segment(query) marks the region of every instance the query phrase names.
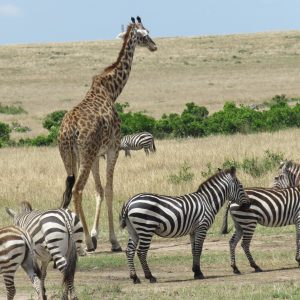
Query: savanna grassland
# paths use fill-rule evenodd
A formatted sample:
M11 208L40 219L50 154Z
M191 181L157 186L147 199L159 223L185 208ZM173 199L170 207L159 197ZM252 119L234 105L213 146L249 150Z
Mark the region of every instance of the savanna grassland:
M130 78L119 100L130 102L130 110L141 111L159 118L162 113L181 112L185 103L193 101L208 108L210 112L220 109L226 100L232 100L239 104L261 103L277 94L285 94L291 97L300 97L300 31L289 32L183 38L155 39L159 50L153 54L143 49L137 49ZM207 279L200 281L192 280L190 247L188 237L172 240L154 238L149 255L149 263L158 279L158 284L148 284L141 275L142 285L134 286L129 279L125 253L111 254L108 239L107 213L103 202L99 248L94 255L80 258L76 284L79 299L189 299L300 299L299 268L294 260L295 244L295 231L293 226L275 229L258 227L253 243L253 256L265 272L256 275L249 266L239 245L237 253L237 262L242 272L241 276L233 275L230 267L228 240L232 233L227 236L218 235L223 213L219 214L205 241L202 259L203 272ZM28 133L13 133L12 138L36 135L43 132L42 119L50 112L61 109L69 109L81 100L91 83L91 78L116 59L122 42L115 41L80 42L74 43L4 46L0 46L0 103L7 105L21 105L28 114L10 115L0 114L0 121L8 123L16 121L33 129ZM141 151L132 153L132 159L126 159L121 151L115 172L114 187L114 213L117 235L124 250L126 246L127 233L118 228L118 217L122 204L134 194L145 191L164 194L177 195L195 191L200 183L206 179L205 175L209 162L214 170L228 160L240 161L246 157L262 158L268 149L274 153L283 153L285 158L300 162L299 145L300 129L290 129L277 132L246 135L214 136L198 139L156 140L157 153L148 157ZM0 148L0 212L1 226L9 225L11 221L4 211L4 207L17 208L19 202L26 199L36 208L43 209L59 206L64 188L65 172L57 147L41 148ZM238 169L238 177L245 186L270 186L275 171L267 172L260 177L254 177ZM58 299L60 294L60 274L50 266L46 285L50 299ZM23 271L19 270L17 274L17 299L29 299L35 296ZM84 192L83 203L90 226L93 220L94 204L93 183L90 179ZM171 175L178 174L183 165L187 165L193 178L186 182L175 183L169 180ZM102 180L104 172L105 160L101 160ZM4 296L4 289L0 284L0 298ZM137 261L138 273L142 275L141 267Z

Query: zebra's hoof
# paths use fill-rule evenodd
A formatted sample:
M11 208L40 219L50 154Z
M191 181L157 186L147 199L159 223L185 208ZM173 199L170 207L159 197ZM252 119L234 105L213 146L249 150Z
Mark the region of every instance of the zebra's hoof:
M199 280L200 280L204 279L204 275L201 273L197 274L194 274L194 279Z
M122 248L120 247L116 248L112 248L111 251L114 252L122 252Z
M93 236L91 237L94 249L94 250L97 249L97 237L95 236Z
M133 283L136 284L140 284L141 283L140 279L136 276L137 277L131 278L133 279Z
M157 281L157 279L156 278L152 276L152 277L149 278L151 284L152 283L156 283Z
M233 270L233 273L238 275L242 274L241 273L237 268Z
M255 272L263 272L263 271L260 267L256 267L255 270Z

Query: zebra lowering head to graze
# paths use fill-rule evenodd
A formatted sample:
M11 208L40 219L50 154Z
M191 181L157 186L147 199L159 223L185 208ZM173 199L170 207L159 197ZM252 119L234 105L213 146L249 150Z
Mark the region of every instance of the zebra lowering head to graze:
M63 275L63 281L64 289L62 299L68 299L68 293L72 299L77 299L74 288L74 278L76 269L77 257L77 252L81 255L85 254L83 241L84 237L83 232L83 228L78 216L67 209L72 195L71 191L74 180L67 182L67 187L63 199L62 208L43 211L33 210L31 206L28 202L22 202L21 207L21 212L17 213L10 209L6 209L9 215L14 218L14 223L28 233L32 239L36 256L42 263L41 270L41 278L43 289L46 275L47 266L52 259L55 265Z
M139 150L144 149L146 155L149 155L149 151L152 152L156 152L156 149L153 136L151 133L147 132L143 132L134 134L129 135L125 135L121 140L120 149L125 151L125 155L127 158L127 156L131 157L130 150Z
M203 279L204 277L200 268L200 258L205 237L208 230L214 221L215 217L227 198L231 201L243 206L250 206L249 199L242 186L236 176L236 171L234 167L219 172L201 184L196 192L178 197L153 194L139 194L130 199L123 207L120 217L120 224L122 228L128 227L129 239L126 253L130 271L130 277L134 283L141 283L137 276L134 264L134 256L136 250L146 278L152 283L156 282L156 278L152 274L146 260L152 237L155 234L162 237L173 238L183 236L189 234L190 236L193 259L193 269L195 279Z
M273 187L278 188L282 188L299 186L300 184L300 164L297 164L291 161L286 161L282 163L281 162L278 173L274 180Z
M236 265L235 254L235 249L241 238L242 240L242 247L246 255L251 267L255 269L255 272L261 272L262 270L255 262L250 252L250 244L257 224L269 227L280 227L295 224L297 233L296 238L296 260L300 267L300 187L289 187L287 178L283 176L275 176L274 183L278 188L247 188L245 189L251 201L251 205L249 209L245 210L239 207L235 204L230 204L229 210L233 220L234 221L235 231L229 243L230 247L231 265L235 274L240 274L240 272ZM284 189L278 189L279 185Z
M15 226L8 226L0 229L0 273L3 274L4 282L6 287L7 297L8 300L12 300L16 293L14 282L15 273L20 265L21 265L24 270L27 274L31 281L33 286L37 293L40 300L46 299L41 283L40 276L41 278L41 272L39 267L35 259L35 256L33 251L30 237L21 229Z

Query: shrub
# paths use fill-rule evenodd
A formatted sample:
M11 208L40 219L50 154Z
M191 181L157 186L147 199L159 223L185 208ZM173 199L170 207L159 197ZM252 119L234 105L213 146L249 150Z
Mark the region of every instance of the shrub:
M9 140L10 138L11 129L10 129L9 125L4 123L0 122L0 147L4 146Z
M0 102L0 113L5 114L11 114L13 115L18 114L27 113L21 106L17 106L11 105L12 106L2 105Z
M63 118L67 111L65 110L61 110L59 111L55 111L47 115L43 122L43 127L46 129L51 130L52 127L59 127L61 124Z

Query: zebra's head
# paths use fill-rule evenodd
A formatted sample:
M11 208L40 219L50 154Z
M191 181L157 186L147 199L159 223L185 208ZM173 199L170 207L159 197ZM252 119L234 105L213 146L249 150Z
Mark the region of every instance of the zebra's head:
M236 168L234 167L229 168L231 169L227 169L223 171L225 175L228 182L228 193L227 197L229 202L235 203L242 207L242 208L246 208L246 209L250 207L251 203L249 198L243 187L243 186L239 180L236 175Z
M286 162L282 162L279 168L278 174L274 179L272 187L280 189L298 186L300 183L300 166L296 164L291 161L284 161Z
M30 203L26 201L22 201L24 202L21 202L21 210L20 212L16 212L13 210L9 208L5 208L8 215L12 217L14 219L14 223L16 226L20 226L20 222L24 216L25 216L32 212L32 207Z

